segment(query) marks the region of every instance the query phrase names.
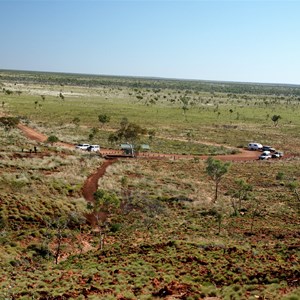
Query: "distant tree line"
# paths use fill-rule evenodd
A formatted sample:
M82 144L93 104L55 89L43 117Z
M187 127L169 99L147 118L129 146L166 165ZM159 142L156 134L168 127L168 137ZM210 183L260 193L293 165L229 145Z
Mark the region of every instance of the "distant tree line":
M63 73L36 72L30 71L6 71L0 71L0 81L8 81L18 83L39 83L51 85L74 85L88 87L106 86L118 88L118 87L137 88L165 89L184 90L192 90L198 92L214 92L238 94L256 94L282 96L300 96L300 85L278 84L246 83L196 80L189 80L167 79L157 78L131 77L94 75L90 75Z

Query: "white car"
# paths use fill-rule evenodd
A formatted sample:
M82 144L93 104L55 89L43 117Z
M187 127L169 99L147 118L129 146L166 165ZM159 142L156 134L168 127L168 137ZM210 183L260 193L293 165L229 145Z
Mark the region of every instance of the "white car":
M87 148L91 145L89 144L77 144L75 147L76 149L87 150Z
M262 144L253 142L254 143L249 143L248 145L248 149L251 150L260 150L264 147L263 146Z
M265 151L259 156L259 160L266 160L272 158L272 156L270 152L271 151Z
M100 146L98 145L91 145L85 150L92 152L96 152L100 151Z

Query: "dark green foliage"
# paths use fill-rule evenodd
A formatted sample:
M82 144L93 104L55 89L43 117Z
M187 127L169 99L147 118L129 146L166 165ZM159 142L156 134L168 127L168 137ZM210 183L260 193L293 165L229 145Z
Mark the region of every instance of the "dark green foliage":
M101 189L98 189L94 194L94 201L93 209L96 210L108 212L115 207L118 207L120 203L120 202L116 195L110 193Z
M88 202L87 207L91 212L92 222L98 227L99 233L99 248L103 250L105 240L105 236L109 228L110 222L110 218L113 213L116 213L116 209L120 206L120 199L114 194L106 191L102 189L98 189L94 194L94 203Z
M133 143L140 139L141 135L145 135L147 132L147 130L139 125L134 123L129 122L127 118L123 118L121 122L120 123L120 129L116 132L115 136L118 137L118 140L123 140L127 142L128 141L132 143Z
M117 143L118 139L118 136L115 134L111 133L108 137L108 142L113 145L113 144Z
M60 91L59 96L61 99L62 100L64 100L65 97L64 96Z
M19 118L15 117L0 117L0 125L3 126L6 131L8 131L17 126L19 122Z
M251 193L253 189L253 186L247 183L245 180L241 179L236 179L234 183L235 183L234 187L229 191L229 195L232 197L231 201L232 207L234 211L234 215L236 215L241 211L242 207L242 201L251 199Z
M281 118L281 116L279 115L273 115L272 118L271 118L274 124L274 126L277 126L279 121Z
M29 251L33 251L34 252L34 256L39 256L43 258L47 258L47 259L53 256L52 252L49 249L48 245L42 244L32 244L27 247L28 252Z
M6 89L4 89L4 91L6 95L10 95L13 94L13 91Z
M206 170L206 171L209 176L215 183L215 191L214 202L216 202L218 198L218 187L221 180L223 176L227 173L230 166L230 163L228 162L222 162L219 160L214 159L211 157L209 157L206 162L207 165Z
M1 72L1 78L3 81L7 81L26 84L31 83L41 84L74 86L75 85L83 87L100 87L104 86L117 87L126 87L138 89L143 88L148 88L155 89L154 92L159 91L162 89L171 89L183 91L196 91L203 92L228 93L228 96L233 97L239 94L254 94L285 96L300 96L300 87L296 85L281 85L253 83L219 82L195 80L191 81L187 80L174 80L151 78L140 78L113 76L89 75L68 74L26 71L10 71L6 70Z
M282 180L286 177L285 176L284 172L278 172L276 176L276 180Z
M58 137L55 136L55 135L51 135L47 138L47 142L51 144L53 144L59 141Z
M121 228L123 226L119 223L114 223L110 225L110 231L114 233L118 232Z
M100 114L99 116L98 114L98 119L101 124L104 125L104 124L109 122L110 120L110 116L109 116L106 114Z

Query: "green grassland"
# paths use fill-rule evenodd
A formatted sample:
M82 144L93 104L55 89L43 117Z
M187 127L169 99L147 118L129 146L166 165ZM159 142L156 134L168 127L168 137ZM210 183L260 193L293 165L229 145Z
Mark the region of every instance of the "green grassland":
M102 85L82 86L71 86L74 75L69 75L69 86L64 84L45 86L41 83L32 82L23 83L17 80L4 88L22 92L21 94L3 95L1 98L5 108L15 115L22 116L32 122L39 123L45 127L64 135L66 140L73 142L75 132L81 133L76 138L87 139L90 129L94 127L99 129L98 138L104 146L108 146L107 137L108 129L115 130L123 117L150 130L155 130L158 137L167 137L189 139L193 142L207 142L223 144L234 146L246 145L249 141L258 140L265 144L271 143L279 147L289 148L290 143L299 146L299 133L300 129L298 89L290 87L289 94L265 94L261 85L261 94L253 94L248 87L249 93L228 93L214 92L214 84L209 84L211 92L192 89L196 82L191 82L189 88L182 88L179 81L177 87L173 81L171 88L150 88L151 80L145 80L144 84L140 83L141 88L132 86L130 79L125 79L121 86ZM106 126L104 131L98 120L98 114L108 114L112 120ZM271 119L273 115L281 115L280 125L275 128ZM69 128L75 117L80 119L81 128ZM166 151L169 145L164 145L161 150L158 145L154 145L154 151ZM187 99L186 109L184 113L182 99ZM111 83L118 84L121 80L112 78ZM60 92L65 96L63 101L59 96ZM41 94L45 97L43 101ZM288 142L284 137L288 137ZM143 87L147 84L147 88Z
M0 71L0 115L19 116L21 121L47 135L56 135L62 141L71 143L84 142L100 143L102 147L119 148L108 142L108 136L119 128L123 117L149 130L155 130L155 136L151 139L147 136L141 137L141 142L149 143L153 152L180 154L206 154L229 153L253 140L271 145L287 153L287 158L281 160L232 162L229 171L221 181L218 201L213 203L214 185L206 173L206 161L199 159L120 159L112 164L98 183L100 188L120 199L121 205L109 212L109 217L103 226L106 237L103 249L99 247L99 228L91 226L86 220L88 209L82 194L82 188L88 176L96 171L105 161L96 154L77 151L26 139L17 128L6 131L0 126L0 299L273 299L300 300L299 276L300 214L299 192L300 172L300 98L300 87L296 86L188 81L29 72ZM237 210L237 180L242 180L251 186L251 190L241 200L241 209ZM110 122L101 125L98 120L98 114L110 115ZM273 114L282 116L276 127L272 120ZM94 127L98 129L92 140L88 137ZM29 152L35 145L39 153ZM60 253L56 264L56 256L58 247ZM75 125L74 118L79 118L80 122Z

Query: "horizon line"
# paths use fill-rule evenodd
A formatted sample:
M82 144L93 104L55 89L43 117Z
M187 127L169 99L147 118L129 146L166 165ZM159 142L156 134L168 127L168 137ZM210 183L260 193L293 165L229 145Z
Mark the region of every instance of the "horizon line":
M23 72L44 73L61 74L74 75L78 75L106 77L113 77L136 78L153 80L154 79L163 80L186 81L195 81L213 83L224 83L231 84L229 83L242 84L254 84L258 85L285 86L295 86L300 87L300 82L299 84L295 83L277 83L267 82L245 81L223 80L201 79L185 78L167 77L157 76L135 75L113 75L107 74L85 73L74 72L52 71L30 70L22 69L0 69L0 72L6 71L11 72Z

